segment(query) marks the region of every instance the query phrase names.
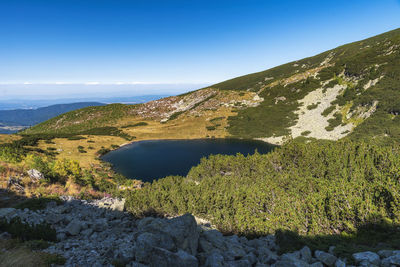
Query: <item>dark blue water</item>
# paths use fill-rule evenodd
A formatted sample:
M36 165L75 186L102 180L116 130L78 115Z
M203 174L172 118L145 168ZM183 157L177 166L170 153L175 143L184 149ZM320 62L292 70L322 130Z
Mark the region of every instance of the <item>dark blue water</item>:
M119 149L108 153L101 158L112 164L114 170L124 175L129 178L141 180L147 182L170 175L177 175L186 176L191 168L199 163L201 158L214 154L218 154L233 155L237 153L241 153L245 155L254 153L256 149L260 153L267 153L272 150L275 146L260 141L231 139L199 139L195 140L157 140L141 141L130 144Z

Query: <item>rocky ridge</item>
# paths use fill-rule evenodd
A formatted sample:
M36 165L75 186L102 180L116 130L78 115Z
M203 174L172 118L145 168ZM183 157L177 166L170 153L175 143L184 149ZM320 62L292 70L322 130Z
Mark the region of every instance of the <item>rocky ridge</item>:
M290 266L298 267L303 266L351 266L346 264L347 260L339 258L335 255L332 248L327 252L317 250L313 253L307 246L295 252L278 255L279 248L275 241L275 237L271 235L249 240L245 237L239 237L235 235L225 236L214 228L208 223L189 214L172 218L159 218L147 217L139 220L134 218L128 213L123 211L125 201L111 198L92 201L79 200L71 197L62 197L63 202L60 206L55 202L50 202L44 210L33 211L28 209L23 210L11 208L0 209L0 218L4 218L9 221L15 217L19 217L23 222L33 225L48 223L56 230L58 242L52 244L44 252L59 254L66 258L66 266L123 266L207 266L211 267L224 266L273 266L277 267ZM353 261L359 266L400 266L400 251L382 250L377 253L368 251L353 254ZM7 237L4 232L1 237Z

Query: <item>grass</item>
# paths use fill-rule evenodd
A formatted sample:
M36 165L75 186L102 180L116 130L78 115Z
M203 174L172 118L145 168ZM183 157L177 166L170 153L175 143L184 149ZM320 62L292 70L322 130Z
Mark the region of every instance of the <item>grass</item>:
M45 198L30 198L19 203L14 206L14 208L20 209L24 209L27 208L34 211L39 210L45 209L47 204L50 202L55 202L59 205L62 201L57 197L47 197Z
M1 266L8 267L24 267L22 266L31 267L29 266L36 267L49 267L55 265L65 265L66 259L58 255L41 252L35 250L39 247L32 247L32 242L22 242L15 239L10 240L0 240L0 258Z

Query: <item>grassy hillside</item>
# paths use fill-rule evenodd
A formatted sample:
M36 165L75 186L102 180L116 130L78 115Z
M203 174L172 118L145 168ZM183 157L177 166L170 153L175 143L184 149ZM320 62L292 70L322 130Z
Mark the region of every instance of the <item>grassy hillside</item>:
M143 120L159 123L164 130L194 119L206 126L208 132L204 136L214 136L212 119L223 116L218 130L225 135L244 138L259 138L272 143L281 143L288 137L303 139L321 139L336 140L347 136L353 139L374 137L383 141L400 140L400 127L398 114L400 110L400 65L400 28L368 39L341 46L318 55L286 64L264 71L236 78L199 90L175 97L171 97L145 104L131 106L123 105L110 105L102 107L93 107L67 113L26 130L23 134L79 134L95 132L101 133L103 127L113 127L103 131L106 136L110 132L135 136L134 131L128 131L126 126ZM191 138L190 133L185 138Z

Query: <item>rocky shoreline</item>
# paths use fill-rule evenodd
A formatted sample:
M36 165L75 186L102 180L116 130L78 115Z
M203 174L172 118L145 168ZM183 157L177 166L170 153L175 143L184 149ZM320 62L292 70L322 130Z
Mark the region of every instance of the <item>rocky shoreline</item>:
M266 236L250 240L244 237L239 237L235 235L225 236L214 228L208 223L189 214L173 218L158 218L148 217L138 220L124 210L124 200L109 198L93 201L78 200L71 197L62 197L62 205L50 201L45 209L36 211L7 208L0 209L0 218L4 218L9 221L17 216L23 222L32 225L47 223L56 231L58 242L52 243L44 252L62 255L66 260L65 266L157 266L205 266L210 267L225 266L240 267L250 266L301 267L311 266L316 267L331 266L338 267L347 266L348 259L341 259L334 255L333 249L327 252L317 250L313 252L307 247L295 252L278 255L278 246L273 235ZM358 266L400 266L400 251L383 250L376 253L371 251L355 253L352 260ZM8 234L4 233L0 235L4 238Z

